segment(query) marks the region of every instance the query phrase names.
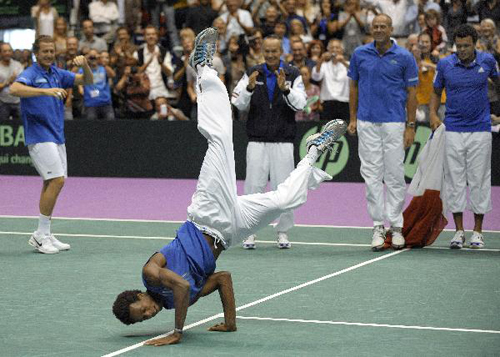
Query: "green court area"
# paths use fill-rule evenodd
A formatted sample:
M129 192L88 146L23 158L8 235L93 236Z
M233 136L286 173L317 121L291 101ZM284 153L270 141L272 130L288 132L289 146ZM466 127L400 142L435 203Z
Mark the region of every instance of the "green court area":
M289 231L293 249L278 250L271 226L259 233L256 251L247 251L237 246L220 255L217 270L231 270L236 298L238 331L233 333L208 332L207 328L222 321L220 297L215 293L189 308L183 340L180 345L157 347L141 346L141 342L172 330L174 326L174 311L162 311L153 319L130 326L123 325L112 315L111 306L117 294L126 289L141 289L141 267L153 253L173 238L179 223L96 220L53 219L52 230L61 240L71 244L71 250L50 256L37 253L26 243L36 226L36 218L4 218L0 219L0 265L1 269L0 312L0 356L100 356L109 355L154 356L498 356L500 349L500 232L485 232L486 249L479 251L446 249L452 232L443 232L432 248L374 253L369 250L371 230L362 228L296 227Z

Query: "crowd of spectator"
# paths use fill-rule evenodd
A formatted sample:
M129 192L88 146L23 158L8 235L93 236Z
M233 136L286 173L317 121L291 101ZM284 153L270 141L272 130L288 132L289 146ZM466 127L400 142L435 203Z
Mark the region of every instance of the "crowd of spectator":
M414 55L419 66L418 110L417 117L419 121L429 121L428 103L437 61L454 51L453 32L459 24L470 23L479 31L478 50L490 52L500 61L500 42L498 38L498 27L500 20L500 2L496 0L370 0L100 0L80 0L79 7L71 12L77 17L67 18L60 16L49 0L39 0L31 11L36 34L53 36L56 44L56 65L62 68L77 71L71 60L79 54L86 55L94 73L94 85L72 89L66 100L66 119L145 119L196 120L196 92L193 87L197 76L188 65L189 55L193 48L195 35L208 26L215 26L220 33L214 66L230 93L249 68L265 62L262 47L263 38L273 34L281 39L283 51L282 60L300 69L309 99L305 111L297 113L296 120L325 120L333 117L348 118L348 89L347 69L350 57L356 47L371 42L370 25L375 15L382 12L390 15L393 20L393 36ZM9 99L8 85L22 69L32 64L32 55L29 49L12 51L10 44L2 44L0 55L0 111L16 118L19 112L14 108L17 102ZM490 98L493 117L500 116L500 99L492 88ZM245 119L245 113L236 113L235 120Z

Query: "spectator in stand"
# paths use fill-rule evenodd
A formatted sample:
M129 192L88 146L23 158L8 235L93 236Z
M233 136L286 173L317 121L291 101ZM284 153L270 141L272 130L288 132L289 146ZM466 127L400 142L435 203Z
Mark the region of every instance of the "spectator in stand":
M295 36L296 36L300 37L301 41L306 44L312 41L312 37L306 33L305 29L302 23L299 19L294 19L290 21L290 37Z
M439 57L440 53L446 53L448 38L446 32L443 26L441 26L441 18L440 13L432 9L425 12L425 18L426 26L422 31L426 33L431 37L431 52L435 57Z
M142 0L118 0L117 3L119 15L118 24L125 27L131 33L140 33L141 29L140 25L142 17Z
M236 35L249 34L254 26L253 20L251 15L249 11L241 9L241 0L227 0L226 3L227 9L228 11L224 13L220 16L224 21L226 25L225 40L228 41L231 36Z
M24 69L23 65L19 62L13 59L12 60L13 53L12 46L8 43L2 43L0 46L0 119L8 119L12 116L12 119L20 119L20 98L10 95L10 90L9 86L13 83L17 77Z
M244 56L241 50L238 37L233 35L229 40L228 46L228 50L223 59L224 64L226 68L225 84L228 89L228 93L232 93L237 84L242 77L245 73L246 69ZM234 117L238 119L241 119L240 113L233 113ZM232 108L236 111L238 111L236 108Z
M55 42L56 50L56 58L61 56L65 56L67 41L67 36L68 28L66 20L62 17L58 17L55 22L55 29L53 37Z
M188 93L188 89L187 72L190 68L189 63L189 57L194 48L194 39L188 36L186 36L180 39L183 49L183 54L179 57L174 57L173 62L174 73L173 77L178 93L178 99L177 106L187 118L195 119L196 108L192 101L192 94Z
M307 57L306 46L302 41L295 41L291 43L292 55L292 59L289 64L299 69L303 66L306 66L312 69L317 63Z
M366 18L360 7L359 0L346 0L343 10L339 14L339 18L337 26L337 31L342 30L343 34L342 38L344 53L347 58L350 58L355 48L361 46L363 42L362 42L365 31Z
M174 0L145 0L146 7L150 12L153 26L159 29L161 25L160 22L160 18L162 11L164 15L166 23L166 27L168 38L168 42L170 46L169 50L174 50L180 43L175 17L176 17L174 5L180 1Z
M42 35L53 36L54 32L54 27L55 21L58 17L58 13L55 7L51 6L50 0L38 0L37 4L31 8L31 17L34 19L36 32L35 37L41 36Z
M218 36L219 44L219 50L224 53L227 49L226 32L226 23L221 17L217 17L214 21L212 25L214 27L218 30L219 38Z
M117 30L117 39L114 44L110 54L110 61L111 67L115 68L118 72L118 75L121 79L121 75L125 67L126 58L133 57L133 54L137 51L137 47L132 43L130 34L129 30L125 27L119 27Z
M474 10L478 14L480 22L481 21L488 18L494 21L497 28L500 26L500 0L481 0L476 3Z
M329 43L326 51L321 57L312 71L312 79L317 82L321 82L320 89L320 99L323 109L321 116L321 120L341 119L347 122L349 118L349 89L348 68L349 64L344 58L343 53L342 42L337 39L332 39Z
M26 68L32 65L33 63L32 51L26 49L22 51L22 56L21 61L20 61L24 68Z
M320 12L319 7L315 6L312 4L312 0L296 0L296 7L295 5L296 10L296 14L305 18L307 22L307 28L310 28L310 26L314 21L316 19Z
M480 26L481 26L479 34L479 42L483 50L489 53L493 54L497 44L499 38L497 34L497 31L495 23L492 19L485 19L481 21Z
M94 33L102 38L108 44L112 44L114 40L115 36L116 29L118 25L119 14L117 5L113 1L107 0L97 0L92 2L89 6L89 18L93 21L94 27Z
M413 0L368 0L365 2L376 9L380 13L388 14L392 17L393 25L392 23L393 30L392 35L399 38L408 36L410 25L415 22L418 15L418 10Z
M296 0L285 0L281 10L288 29L291 29L291 24L292 20L297 19L301 22L305 31L306 32L307 32L309 28L308 27L307 21L304 17L297 14L297 11Z
M418 45L415 45L411 50L417 62L419 70L419 82L416 88L416 95L418 105L416 119L420 122L430 123L430 113L429 106L431 94L433 91L433 82L436 72L436 66L439 61L440 57L434 57L431 52L431 39L428 33L423 32L418 37ZM444 106L440 106L438 114L441 119L444 117ZM445 104L446 98L444 91L440 102Z
M64 120L71 120L75 118L82 118L83 108L83 98L79 91L77 86L75 86L66 90L68 94L65 100L64 115ZM75 65L73 60L79 55L78 49L79 45L79 41L76 37L72 36L67 38L66 43L66 54L61 68L75 73L78 71L78 67Z
M123 100L123 105L119 106L120 112L120 116L125 118L140 119L149 119L154 113L154 108L149 99L150 83L148 76L144 73L139 72L139 68L135 65L125 67L124 71L122 76L115 86L115 91Z
M466 4L463 0L451 0L451 4L442 12L444 13L443 20L446 33L451 35L455 32L456 28L461 25L467 23L468 12Z
M313 40L308 44L307 49L307 57L311 59L313 61L317 63L320 59L324 51L324 47L322 42L319 40Z
M211 4L211 0L200 0L198 5L188 8L186 18L185 27L190 28L197 34L206 28L211 26L214 21L218 16L218 13L212 8Z
M287 27L286 22L282 21L280 21L275 25L274 34L277 37L281 40L282 46L282 60L287 55L291 53L290 41L287 35Z
M84 113L86 120L93 120L97 119L102 120L111 120L115 119L114 111L111 99L111 92L109 84L109 79L115 78L115 71L108 66L103 66L99 64L98 52L94 49L91 49L86 56L88 64L92 71L93 77L93 84L82 86L79 89L81 95L83 91ZM79 73L83 73L83 69L80 69Z
M90 49L94 49L99 52L103 51L108 50L108 47L105 40L102 39L94 34L94 25L92 20L87 19L82 22L83 36L79 42L79 51L85 55Z
M261 28L262 32L264 38L274 33L274 28L280 17L280 13L278 9L277 5L269 5L266 10L264 18L259 18L258 13L259 9L263 4L267 2L267 0L259 0L258 5L254 7L253 11L252 16L254 23L257 27Z
M77 37L71 36L66 39L65 65L62 69L70 70L72 69L74 65L73 60L79 53L79 41Z
M321 0L320 5L320 9L321 11L314 22L311 25L311 33L313 37L322 41L324 47L329 43L328 42L333 36L336 31L337 27L338 18L338 14L332 12L332 6L330 0Z
M140 68L140 72L145 72L149 78L151 86L149 99L154 101L155 105L156 113L152 119L166 119L168 110L167 105L168 99L172 99L176 97L175 91L167 89L166 83L173 74L172 67L172 56L167 50L158 44L158 31L156 27L150 25L145 28L145 38L146 42L145 46L134 53L134 58L138 60L138 65Z
M265 62L262 47L263 39L263 35L261 29L252 29L249 38L248 36L249 47L249 51L246 57L246 64L248 68L252 67Z
M415 47L418 47L419 38L419 34L410 34L407 39L405 44L405 48L410 52L412 52Z
M303 81L307 97L306 105L303 110L296 112L295 117L295 121L319 121L322 108L321 104L319 100L320 96L320 88L316 85L311 82L311 69L306 66L302 66L300 69L301 76Z

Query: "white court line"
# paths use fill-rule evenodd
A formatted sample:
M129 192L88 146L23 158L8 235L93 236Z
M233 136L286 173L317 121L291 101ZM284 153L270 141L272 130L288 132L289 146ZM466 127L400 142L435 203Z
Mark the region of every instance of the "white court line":
M172 240L176 237L144 236L133 236L111 235L83 234L65 233L54 233L58 236L71 237L101 238L126 239L158 240ZM298 242L294 241L293 244L296 245L319 246L349 247L370 247L370 244L344 243L311 242ZM33 232L16 232L0 231L0 235L13 235L30 236ZM478 249L462 248L461 251L473 251L500 252L500 249L486 248ZM451 250L449 247L429 246L423 249ZM257 243L273 245L277 243L273 241L256 240ZM416 248L417 250L421 248Z
M157 220L135 219L102 218L92 218L70 217L52 217L53 219L62 220L70 220L93 221L125 222L150 223L183 223L186 221L164 220ZM373 229L372 226L361 227L363 226L350 226L328 225L302 224L295 224L294 226L298 227L313 228L327 228L350 229L359 229L364 230ZM0 215L0 218L11 218L34 219L39 219L39 216L26 216L4 215ZM483 232L492 233L500 233L500 230L483 230ZM451 232L456 231L453 229L444 229L443 231ZM465 230L465 232L472 232L472 230ZM270 224L270 226L274 226L276 224Z
M237 316L238 319L250 320L269 321L292 322L307 323L318 324L339 325L352 326L375 327L395 328L400 329L430 330L435 331L467 332L479 333L500 334L500 331L494 330L471 329L461 328L447 328L439 327L423 326L401 325L382 324L372 323L363 323L347 322L335 321L313 320L278 318L248 317L244 316Z
M408 250L404 249L383 255L336 272L310 281L296 286L271 295L236 308L236 312L262 303L278 297L317 283L334 277L359 268L396 255ZM136 344L102 356L103 357L113 357L137 348L141 347L147 340ZM207 318L184 327L184 331L218 318L223 317L223 313L220 313ZM172 330L170 332L154 337L155 338L161 338L173 332Z

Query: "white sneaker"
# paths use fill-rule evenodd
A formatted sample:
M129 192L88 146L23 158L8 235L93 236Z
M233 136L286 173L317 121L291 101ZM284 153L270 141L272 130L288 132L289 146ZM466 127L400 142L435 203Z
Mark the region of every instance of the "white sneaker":
M244 241L243 242L243 248L246 249L255 249L256 247L255 243L256 235L251 235Z
M371 247L372 251L378 251L383 250L385 242L385 230L384 226L380 225L373 227L373 231Z
M463 230L457 230L453 238L450 242L450 249L460 249L462 248L465 241L465 235Z
M402 228L398 227L391 227L392 238L392 242L391 244L394 249L400 249L404 248L405 244L405 240L402 234Z
M58 239L57 240L53 234L52 233L49 237L51 244L60 251L63 250L69 250L70 248L70 244L60 242Z
M278 248L283 249L287 249L291 248L291 244L288 239L288 236L286 232L278 232L278 237L277 242Z
M40 252L44 254L55 254L59 252L59 250L51 244L50 236L47 235L42 237L38 236L35 231L31 237L28 242L28 243Z
M484 247L484 239L483 234L475 231L473 231L473 233L469 241L469 244L470 248L475 249L480 249Z

